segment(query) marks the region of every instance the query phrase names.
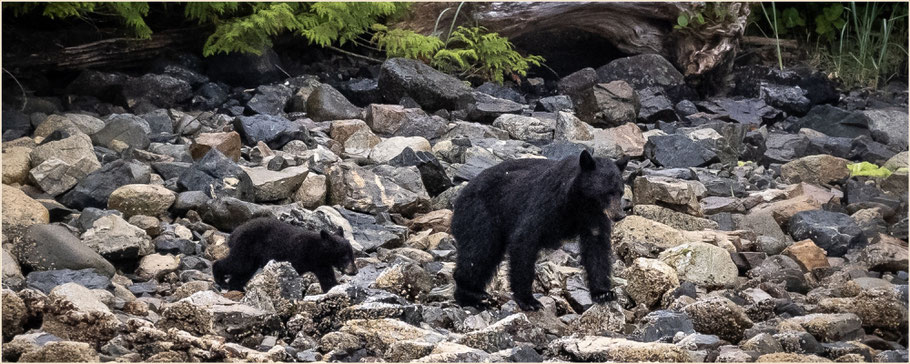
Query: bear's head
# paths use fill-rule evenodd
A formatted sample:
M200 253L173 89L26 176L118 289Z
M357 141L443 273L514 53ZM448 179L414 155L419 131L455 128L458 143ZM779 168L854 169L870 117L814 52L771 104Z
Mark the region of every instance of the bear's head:
M579 174L575 181L577 190L584 203L604 212L612 221L618 221L625 217L622 204L622 199L624 188L622 177L622 171L628 162L628 157L623 157L615 162L607 158L594 158L587 150L583 150L578 158L579 168Z
M225 267L226 264L224 260L218 260L213 263L212 268L213 277L216 284L221 287L228 287L228 283L227 280L229 275Z
M345 274L350 275L357 274L358 270L355 264L355 258L352 246L348 240L343 237L343 232L340 228L334 233L322 229L320 233L322 244L327 254L325 254L326 258L330 260L333 266Z

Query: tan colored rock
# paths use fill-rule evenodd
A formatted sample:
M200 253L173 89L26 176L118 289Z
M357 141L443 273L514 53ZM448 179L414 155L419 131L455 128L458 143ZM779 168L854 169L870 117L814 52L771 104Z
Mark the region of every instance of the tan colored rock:
M446 209L441 209L417 216L408 223L408 227L415 231L421 231L429 229L434 233L444 232L449 233L453 214L452 210Z
M424 137L392 137L384 140L374 146L370 153L369 158L377 163L383 163L387 162L400 154L405 148L409 147L415 151L419 151L432 152L431 144Z
M337 120L331 121L331 124L329 132L329 136L333 139L343 144L353 135L358 132L363 130L370 131L369 127L365 121L357 119L346 119L344 120Z
M781 166L781 178L787 183L794 183L805 182L815 184L826 184L849 177L850 173L847 167L849 160L828 155L813 155L800 158L787 163Z
M373 132L368 129L362 129L355 132L347 138L343 144L344 153L352 157L367 158L374 147L382 141L381 137L376 136Z
M697 217L676 211L657 205L635 205L633 208L633 214L668 225L674 228L689 231L699 231L707 229L714 230L718 228L717 222L704 218Z
M230 132L208 133L200 133L195 139L188 151L194 160L200 159L213 148L217 149L223 154L236 162L240 159L242 142L239 134L235 131Z
M774 353L761 355L755 362L770 363L795 362L806 362L810 363L827 362L831 362L831 360L811 354L787 353L780 352L782 353Z
M99 345L114 337L123 325L112 312L98 297L93 291L76 283L67 283L54 288L48 296L49 301L47 305L41 330L68 340L75 340L94 343Z
M160 185L142 184L128 184L118 188L111 193L108 203L108 207L122 212L126 218L136 215L160 216L166 213L176 199L176 193Z
M306 177L298 189L294 194L294 200L301 204L304 208L313 209L325 204L326 200L327 190L326 176L313 173L309 173Z
M143 256L135 273L140 279L147 280L154 278L161 278L166 274L177 270L179 266L179 258L169 254L165 255L159 254L150 254L152 255Z
M48 343L36 350L27 352L20 356L19 362L99 362L100 358L96 351L89 344L76 341L59 341Z
M636 178L633 184L634 200L635 204L663 205L688 214L696 216L702 216L702 211L698 200L706 195L707 190L704 185L696 181L689 181L659 176L641 176Z
M816 245L814 243L811 239L807 239L795 243L787 247L782 253L783 254L790 257L795 261L807 272L811 272L817 268L821 268L830 267L825 251Z
M686 243L688 240L681 231L664 224L638 216L632 215L625 218L614 225L611 240L618 254L628 259L632 259L644 256L651 256L665 249Z
M753 323L747 315L742 307L726 298L714 296L699 300L684 307L683 311L687 313L692 320L695 330L700 333L716 335L722 339L732 342L738 342L742 339L744 330L752 327Z
M562 111L558 111L555 126L554 139L557 140L582 141L594 140L594 136L595 128L579 119L573 113Z
M621 151L623 155L634 157L638 157L644 154L644 147L647 141L644 137L639 127L634 123L630 122L616 127L604 129L599 129L595 130L595 139L602 139L616 145Z
M709 287L725 287L733 284L738 274L738 270L727 250L716 246L700 242L692 242L683 244L666 250L659 254L659 259L663 262L674 267L680 279L688 281L700 286Z
M837 313L854 313L861 319L863 327L872 328L880 328L890 330L907 330L908 320L907 302L900 298L893 287L879 287L861 290L857 296L840 298L826 298L819 301L818 306L822 312Z
M655 259L637 258L629 268L625 271L628 283L625 289L626 293L637 303L643 304L647 307L652 307L655 303L659 302L663 294L667 291L678 287L680 283L676 271L672 266Z
M689 362L693 360L688 351L673 344L663 343L647 343L618 338L612 338L600 336L586 336L579 338L570 337L555 340L549 347L559 356L571 361L600 362Z
M2 187L2 230L4 234L11 235L15 235L31 225L49 223L49 212L42 204L27 195L19 189L4 184Z
M2 164L2 184L25 184L28 177L28 173L30 169L30 158L31 148L21 147L3 148L2 157L0 161Z
M419 339L425 342L436 343L444 341L445 337L435 332L416 327L395 319L377 319L373 320L357 319L346 321L340 331L358 336L365 341L367 350L380 353L384 353L392 344L399 341Z

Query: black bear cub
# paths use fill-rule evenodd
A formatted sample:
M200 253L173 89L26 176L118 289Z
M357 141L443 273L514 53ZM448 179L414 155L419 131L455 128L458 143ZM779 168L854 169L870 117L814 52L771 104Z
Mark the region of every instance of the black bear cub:
M324 293L337 284L333 267L347 274L352 275L358 273L354 261L354 254L350 243L342 236L340 231L333 233L322 230L318 233L281 221L269 218L257 218L246 222L235 229L231 234L227 243L230 250L227 257L214 263L212 269L215 281L219 286L234 290L242 290L258 269L264 266L271 260L289 262L298 273L313 272L318 279Z
M452 229L457 248L457 259L454 277L456 282L455 299L462 306L487 307L491 298L484 290L505 255L509 256L509 278L514 300L523 311L535 311L543 306L532 296L535 262L539 251L544 248L557 249L563 239L580 236L581 262L585 269L592 299L599 304L612 300L610 248L611 219L618 221L624 217L621 202L623 191L621 172L629 159L624 158L614 163L610 159L595 158L585 150L579 156L557 161L542 159L519 159L506 161L483 171L464 188L455 202Z

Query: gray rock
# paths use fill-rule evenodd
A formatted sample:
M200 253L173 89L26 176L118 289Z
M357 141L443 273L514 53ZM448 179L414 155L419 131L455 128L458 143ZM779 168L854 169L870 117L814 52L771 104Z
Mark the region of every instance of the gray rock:
M105 120L105 127L91 136L92 140L95 144L104 146L118 151L128 146L137 149L145 149L149 146L150 142L148 135L151 131L147 121L137 116L130 114L115 114L108 116Z
M655 136L649 137L644 149L645 156L658 165L670 168L687 167L696 167L703 166L717 159L717 154L696 143L687 137L682 135L674 134L663 136Z
M284 111L285 107L292 95L292 90L286 86L282 85L264 85L257 87L256 92L253 96L247 103L247 108L257 114L279 115Z
M644 318L635 334L636 339L644 342L667 341L671 339L678 333L691 334L696 332L691 320L686 313L663 310L659 310L648 313Z
M309 117L315 121L337 120L348 119L356 119L361 118L362 109L350 103L345 96L328 84L319 84L309 96L307 100L307 112Z
M671 63L661 56L656 54L644 54L616 59L596 70L598 82L609 82L615 80L624 80L637 89L643 89L648 87L655 86L666 89L684 84L683 76Z
M30 272L26 278L28 288L32 288L48 294L57 286L68 283L73 282L90 289L106 289L110 287L111 283L110 277L98 273L95 269L88 268L79 270L64 269L58 270L36 271Z
M590 88L579 92L573 99L579 118L588 123L597 125L616 126L635 121L638 116L640 108L639 94L625 81L612 81L614 82L597 84Z
M116 215L106 215L94 221L91 228L84 233L81 238L84 244L106 258L113 261L132 260L153 253L154 247L149 236L144 230L129 223L121 217Z
M536 144L543 144L553 140L555 124L552 120L524 116L511 114L505 114L500 116L493 121L493 126L507 131L512 138L525 141Z
M710 297L685 306L683 310L691 317L696 331L703 333L716 335L722 339L732 342L738 342L743 336L743 331L748 328L752 327L753 323L745 313L743 309L728 299L721 297Z
M291 198L293 193L297 191L301 184L307 176L309 168L305 166L299 166L295 167L289 167L279 171L272 171L265 167L259 167L251 168L241 167L243 173L239 176L240 181L239 188L242 196L246 199L255 202L263 202L276 201Z
M78 270L88 268L93 268L106 275L111 276L115 273L114 267L104 258L81 242L78 238L65 228L57 225L34 225L29 227L20 243L16 245L14 253L20 264L33 270L44 270L69 269Z
M407 96L412 98L423 108L427 110L447 109L453 110L465 107L472 100L472 89L456 78L438 71L419 61L401 58L393 58L383 62L378 79L379 87L388 103L396 103L403 97Z
M850 216L842 213L832 212L821 210L803 211L793 215L789 223L789 233L796 240L812 239L815 244L826 251L829 256L840 257L847 253L849 249L862 247L868 242L862 230Z
M468 120L488 123L503 115L520 113L523 109L523 105L513 101L496 97L480 92L474 92L473 97L475 101L468 108Z
M388 137L395 136L402 136L406 137L419 136L432 140L442 136L447 131L447 122L443 119L439 117L427 115L424 111L418 108L409 109L398 105L392 105L372 104L367 107L365 121L372 131L380 135Z
M792 258L782 255L775 255L769 257L762 262L759 266L752 269L748 272L749 277L761 279L761 281L773 283L783 283L788 291L804 293L808 292L810 288L801 268Z
M147 165L119 160L115 160L88 175L73 188L60 197L59 201L68 207L81 210L87 207L106 208L111 194L119 187L129 184L148 184L150 180L151 170Z
M192 96L192 87L189 82L169 75L155 74L146 74L140 77L131 79L124 83L123 95L127 103L130 107L135 107L143 99L147 100L156 106L163 108L171 108L182 102L189 100Z

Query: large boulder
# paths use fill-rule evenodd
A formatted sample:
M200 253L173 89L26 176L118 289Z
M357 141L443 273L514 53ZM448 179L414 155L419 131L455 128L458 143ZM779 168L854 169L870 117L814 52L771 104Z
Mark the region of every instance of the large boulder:
M861 112L869 119L868 127L874 132L877 132L886 137L878 141L893 147L897 150L907 151L908 147L908 114L906 108L888 108L884 109L877 109L865 110Z
M496 118L493 122L493 126L507 131L512 138L535 144L542 144L547 143L553 140L555 124L552 120L512 114L505 114Z
M633 187L633 194L635 205L659 205L692 215L698 216L702 216L701 206L698 200L706 195L707 190L704 185L696 181L683 180L655 175L639 176L634 180Z
M430 152L432 149L429 142L424 137L393 137L383 140L374 146L369 155L370 160L379 163L385 163L391 160L403 152L407 147L415 151Z
M670 89L684 84L683 75L667 60L658 54L642 54L639 55L616 59L605 65L597 68L596 72L598 82L609 82L615 80L622 80L627 82L639 91L648 87L658 87L662 89Z
M43 317L41 330L64 339L83 341L99 346L114 337L124 326L110 309L101 300L93 291L76 283L66 283L53 289L48 296L47 311Z
M45 138L57 131L63 131L72 132L77 131L89 135L96 133L105 127L105 122L93 116L81 114L68 113L61 115L50 115L36 127L34 134L34 138Z
M59 186L59 188L48 188L57 191L61 189L66 190L89 174L101 168L101 164L95 154L92 143L91 138L84 134L77 133L66 138L43 143L31 150L29 158L32 167L38 167L49 161L58 167L52 169L56 171L52 174L42 173L48 169L39 169L28 176L41 187ZM6 168L6 160L4 160L4 171ZM68 182L76 182L70 186Z
M283 169L279 171L270 170L266 167L257 167L253 168L239 167L244 171L240 176L240 183L239 187L244 198L256 202L261 202L276 201L289 198L300 186L308 174L308 167L304 166L296 166Z
M31 157L30 154L32 149L27 147L16 146L12 147L4 147L0 161L2 164L2 184L25 184L29 176L30 164Z
M34 270L48 270L67 269L78 270L88 268L92 268L108 276L113 276L115 269L107 260L83 243L66 228L56 225L36 225L29 228L24 235L21 242L15 245L14 253L20 264Z
M869 123L869 119L866 115L859 111L848 111L829 105L816 105L806 115L799 119L792 125L790 130L795 131L804 128L812 129L832 137L845 137L852 138L863 135L870 136Z
M460 80L452 76L442 73L419 61L401 58L393 58L384 62L381 68L378 80L380 89L388 103L398 103L403 97L407 96L415 100L424 109L434 111L438 109L447 109L451 110L464 108L472 100L472 89Z
M210 149L217 149L226 156L235 161L239 161L241 154L241 150L242 144L240 134L235 131L230 132L210 133L200 133L193 141L189 148L189 152L194 161L200 159L207 154Z
M253 116L239 116L233 120L234 131L238 131L245 145L254 146L260 141L270 145L280 139L284 136L292 133L302 131L300 127L293 122L281 116L273 115L258 114Z
M134 107L144 99L161 108L170 108L190 99L193 96L192 91L192 87L189 82L169 75L157 74L146 74L140 77L132 79L124 84L123 93L124 98L128 106Z
M444 119L426 114L422 109L416 108L408 108L398 105L370 104L366 109L366 114L365 121L372 131L384 137L399 136L409 137L414 136L420 136L429 139L433 139L437 138L445 133L447 129L447 123Z
M723 297L710 297L690 304L684 307L683 311L691 317L695 328L697 332L716 335L722 339L732 342L739 342L743 337L745 330L751 328L753 324L752 320L747 316L744 309L740 306L728 299Z
M575 361L598 362L688 362L693 360L689 352L681 347L667 343L645 343L619 338L612 338L600 336L585 336L580 338L570 337L557 339L549 345L550 350L566 360Z
M666 291L674 289L679 286L679 281L676 270L671 266L659 260L642 258L636 258L633 263L625 272L628 284L625 288L626 293L637 303L650 307L659 302L661 298Z
M280 85L264 85L256 88L256 92L246 105L248 109L257 114L280 115L284 110L288 102L292 95L292 90L287 86L279 84Z
M202 158L193 163L190 167L185 169L178 177L177 184L180 188L190 191L203 191L207 193L213 189L217 192L225 189L225 180L232 178L237 180L242 173L241 168L217 149L210 149Z
M153 253L154 247L150 238L144 230L129 223L121 217L113 214L104 216L94 221L91 228L86 231L81 237L84 244L108 259L113 261L134 260L139 257Z

